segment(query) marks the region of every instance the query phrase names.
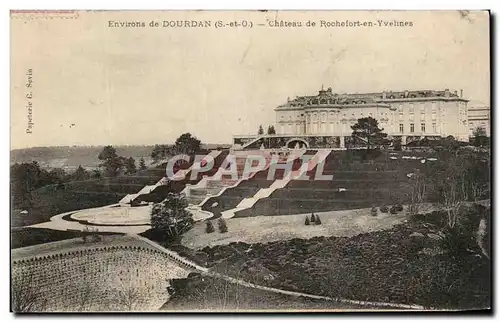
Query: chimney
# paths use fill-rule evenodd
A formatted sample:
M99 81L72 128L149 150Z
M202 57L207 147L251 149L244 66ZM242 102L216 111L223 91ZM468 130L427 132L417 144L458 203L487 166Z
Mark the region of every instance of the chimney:
M463 98L463 89L460 89L460 97Z
M449 96L450 92L449 89L445 89L445 97L449 97L450 95Z
M455 89L454 94L456 96L458 96L458 93Z
M386 99L387 95L387 94L384 90L382 94L382 99Z

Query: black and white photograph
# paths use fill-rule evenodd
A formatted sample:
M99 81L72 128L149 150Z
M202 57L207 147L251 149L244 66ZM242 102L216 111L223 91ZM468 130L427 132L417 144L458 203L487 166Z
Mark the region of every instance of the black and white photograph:
M10 10L10 307L12 313L124 313L381 312L431 312L492 310L491 198L491 16L488 10L356 10Z

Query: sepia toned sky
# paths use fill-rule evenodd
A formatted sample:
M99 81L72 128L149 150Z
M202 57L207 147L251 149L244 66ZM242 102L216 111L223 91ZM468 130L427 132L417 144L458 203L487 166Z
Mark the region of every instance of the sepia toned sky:
M48 16L11 14L11 148L60 145L146 144L171 143L182 133L190 132L206 143L230 143L233 134L255 134L260 123L267 126L274 123L274 107L297 95L313 95L324 85L337 93L416 89L463 90L465 98L489 104L490 88L489 39L489 17L487 12L427 11L417 12L389 11L247 12L198 12L138 11L114 12L94 11L59 16L52 14ZM212 28L162 28L163 20L212 20ZM358 21L375 23L373 27L319 27L321 20L332 22ZM32 91L32 134L27 134L27 91ZM214 28L215 21L253 23L253 28L236 27ZM303 22L301 27L270 27L268 20ZM109 27L109 22L144 22L146 27ZM411 22L412 26L377 26L379 19L383 24L391 22ZM32 88L25 88L27 69L32 69ZM316 27L305 27L307 21L316 21ZM159 21L159 27L148 27L152 20Z

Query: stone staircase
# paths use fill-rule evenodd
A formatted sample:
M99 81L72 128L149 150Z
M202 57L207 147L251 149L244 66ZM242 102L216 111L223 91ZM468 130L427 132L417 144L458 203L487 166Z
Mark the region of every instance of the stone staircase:
M299 177L305 173L315 168L317 164L323 162L332 150L328 150L319 150L314 156L307 164L303 164L300 169L294 171L284 179L278 179L274 181L272 185L268 188L264 188L257 191L254 196L247 198L243 199L235 208L225 211L221 213L223 218L232 218L235 214L235 212L246 209L251 208L258 200L269 197L275 190L284 188L289 182L295 178ZM297 153L296 156L300 158L305 151L304 149L301 153Z
M243 177L243 172L245 167L246 159L249 154L256 154L263 155L266 160L266 170L270 163L271 157L268 152L258 151L252 151L251 153L245 152L235 152L235 157L237 173L237 178L231 177L231 171L226 169L220 168L218 170L212 177L205 177L196 185L187 186L183 191L190 207L197 206L201 207L210 197L221 195L227 188L231 188L237 186L242 181L247 179ZM256 173L251 173L248 179L253 177Z
M134 194L129 194L122 198L119 202L120 205L125 206L129 205L134 199L141 195L148 194L152 192L159 186L166 184L168 178L164 177L158 181L155 185L148 185L144 187L138 192ZM175 173L174 177L178 177L182 178L184 176L188 175L192 169L194 165L193 165L187 169L182 169ZM222 152L217 150L213 150L207 154L211 156L214 159Z

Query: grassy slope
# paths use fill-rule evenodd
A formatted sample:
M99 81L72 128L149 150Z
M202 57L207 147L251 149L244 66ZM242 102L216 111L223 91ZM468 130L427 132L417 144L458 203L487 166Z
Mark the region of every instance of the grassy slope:
M425 248L439 248L440 244L430 237L410 237L415 231L423 234L436 233L438 228L427 223L411 221L387 230L362 234L352 237L316 237L308 240L296 239L260 244L234 243L222 246L209 247L196 251L177 245L169 246L182 254L191 257L200 263L259 284L295 291L300 291L313 294L359 300L414 304L437 308L481 308L490 307L490 261L472 254L463 254L458 257L452 257L447 254L430 255L420 252ZM270 275L274 276L272 280L266 281L264 277Z
M339 303L331 301L317 300L274 293L233 284L220 280L208 277L197 276L184 279L181 287L174 280L173 285L176 286L177 292L161 309L167 311L243 311L247 310L284 311L297 311L318 310L325 311L348 310L365 310L371 308L364 306L352 305Z

